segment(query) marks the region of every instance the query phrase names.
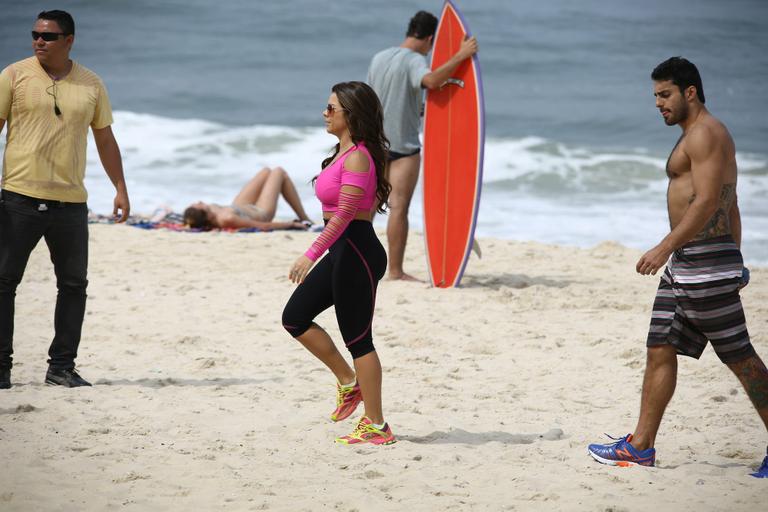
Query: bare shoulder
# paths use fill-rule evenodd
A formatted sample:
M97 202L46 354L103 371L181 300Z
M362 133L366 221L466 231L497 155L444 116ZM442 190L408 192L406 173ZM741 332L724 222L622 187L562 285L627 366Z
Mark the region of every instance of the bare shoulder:
M239 218L234 212L234 210L227 208L221 208L213 213L213 218L214 224L221 228L235 227L236 222Z
M360 150L354 150L347 156L344 162L344 169L353 172L368 172L370 168L370 161L366 153Z
M729 133L725 125L713 116L710 115L690 128L685 138L685 151L691 158L695 159L705 157L716 152L721 153L727 153L733 146L733 142Z

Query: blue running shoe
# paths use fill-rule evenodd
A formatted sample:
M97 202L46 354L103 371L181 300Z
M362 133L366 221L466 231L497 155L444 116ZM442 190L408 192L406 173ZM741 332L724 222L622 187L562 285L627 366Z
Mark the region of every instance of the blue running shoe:
M639 465L653 467L655 462L655 449L651 448L644 450L636 450L630 443L632 439L632 433L620 438L616 438L605 434L616 442L605 444L590 444L588 448L588 452L596 461L608 465L626 467L634 465Z
M768 454L763 460L761 465L756 472L749 474L752 476L758 478L768 478Z

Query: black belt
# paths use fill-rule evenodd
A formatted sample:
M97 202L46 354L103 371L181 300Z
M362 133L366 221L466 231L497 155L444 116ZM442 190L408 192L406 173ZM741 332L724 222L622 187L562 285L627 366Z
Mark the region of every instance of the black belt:
M52 208L64 208L70 206L82 205L86 203L71 202L67 202L55 200L37 198L21 194L3 189L1 192L2 198L11 197L25 202L35 207L39 211L46 211Z

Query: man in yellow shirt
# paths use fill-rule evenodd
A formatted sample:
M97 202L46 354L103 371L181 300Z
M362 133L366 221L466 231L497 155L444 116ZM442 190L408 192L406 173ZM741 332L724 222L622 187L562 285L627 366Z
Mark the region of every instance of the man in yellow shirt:
M84 184L87 132L91 127L103 167L116 189L113 212L121 223L128 217L130 207L119 148L111 130L112 119L111 108L105 87L97 75L69 58L75 35L74 19L67 12L55 10L39 13L32 32L34 56L10 65L0 72L0 133L7 122L0 205L0 389L11 388L10 372L12 365L15 291L22 278L30 254L41 238L45 238L55 270L58 292L55 313L55 335L50 348L45 383L69 387L90 386L75 370L75 360L80 340L86 300L88 247L87 194Z

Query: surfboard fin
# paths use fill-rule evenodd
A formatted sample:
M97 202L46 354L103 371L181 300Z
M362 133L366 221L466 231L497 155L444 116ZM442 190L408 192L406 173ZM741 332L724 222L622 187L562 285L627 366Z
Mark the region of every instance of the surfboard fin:
M477 240L473 238L472 250L477 256L480 259L482 259L482 252L479 244Z

